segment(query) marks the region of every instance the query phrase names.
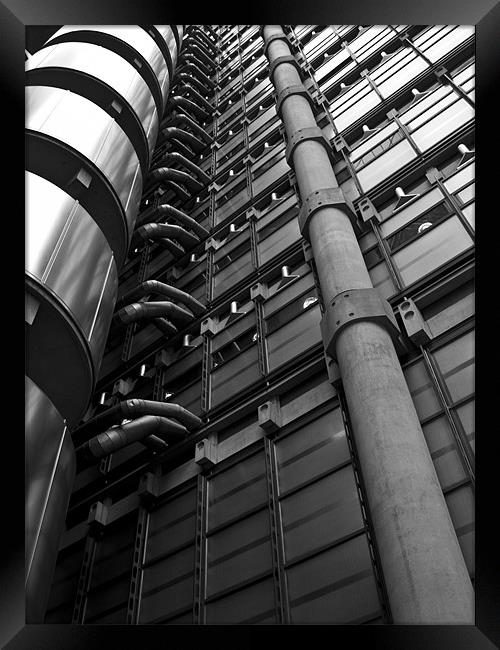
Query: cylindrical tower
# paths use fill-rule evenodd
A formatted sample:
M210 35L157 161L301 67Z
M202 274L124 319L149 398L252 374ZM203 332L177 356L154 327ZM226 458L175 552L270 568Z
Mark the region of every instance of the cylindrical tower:
M75 471L74 451L69 432L85 413L98 373L115 305L119 271L129 248L143 186L162 119L183 36L184 25L144 26L64 26L27 63L26 88L26 210L27 242L26 269L26 342L27 346L26 381L26 446L27 452L26 521L26 621L41 623Z

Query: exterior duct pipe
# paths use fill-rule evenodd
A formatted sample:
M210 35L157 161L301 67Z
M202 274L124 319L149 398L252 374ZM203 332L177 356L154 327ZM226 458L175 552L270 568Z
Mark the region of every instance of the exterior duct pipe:
M177 240L182 244L184 248L196 247L201 242L198 238L179 226L171 224L148 223L135 231L133 241L136 245L141 240L145 241L149 239L154 240L166 238L173 238Z
M192 66L192 69L200 76L203 81L213 89L215 88L215 84L210 78L211 70L199 59L193 54L187 52L184 56L184 64L179 68L179 72L181 72L188 68L188 66Z
M213 140L209 134L200 126L190 118L186 115L181 113L173 116L168 120L168 124L172 126L185 125L190 127L195 133L197 135L205 141L207 145L211 144Z
M195 430L201 427L202 421L200 418L181 406L173 403L163 402L133 398L134 399L125 400L93 418L89 420L74 431L74 437L78 440L86 440L97 432L120 422L125 419L133 419L148 415L155 415L176 420L190 430Z
M163 417L152 415L147 415L120 426L113 427L91 439L76 449L77 465L84 466L103 458L122 449L135 442L140 442L152 434L158 434L166 438L170 442L175 442L184 439L188 433L185 427L173 421Z
M201 33L206 39L207 37L209 41L212 42L208 37L204 31L202 31L198 25L189 25L186 31L190 33L194 31ZM213 29L208 25L203 25L204 29L210 33L215 40L217 36L217 35Z
M143 212L138 219L139 225L147 221L153 221L159 217L163 217L170 218L176 221L190 229L200 237L206 237L209 233L204 227L200 225L192 218L188 216L183 212L176 208L168 204L163 204L153 207Z
M164 318L155 318L151 320L155 326L167 337L173 336L178 333L178 330L171 322Z
M354 231L355 215L339 187L331 162L331 148L317 124L285 35L279 25L265 25L262 30L273 83L280 106L288 143L287 159L294 170L302 203L299 224L302 235L310 242L324 305L321 329L326 353L337 362L348 409L384 578L389 596L394 624L471 624L474 620L473 588L434 466L395 348L398 332L392 310L374 289Z
M174 146L179 152L186 156L192 157L196 157L197 153L191 148L179 140L173 139L168 142L170 142L170 146Z
M169 152L157 162L159 164L163 164L176 163L176 162L195 174L200 180L206 184L209 184L211 181L211 177L207 174L197 165L187 158L181 154L177 152Z
M179 107L192 114L198 119L205 120L209 119L210 115L207 111L188 99L178 95L176 95L171 98L168 105L177 108Z
M194 87L189 84L185 84L184 89L188 91L188 93L194 97L200 104L205 107L208 112L212 115L215 109Z
M119 303L125 303L138 300L148 295L155 294L170 298L182 303L196 315L199 316L205 312L205 306L189 294L181 290L161 282L154 280L149 280L142 283L135 288L129 291L120 299Z
M177 75L177 83L176 87L180 87L183 82L193 84L201 94L213 94L214 90L214 85L205 79L207 79L204 75L202 76L203 82L197 77L202 75L201 74L197 67L190 63L183 67L181 72ZM188 72L191 69L196 75Z
M188 37L187 37L186 41L190 51L192 52L196 52L198 57L208 66L212 72L215 66L215 61L203 50L198 45L196 41L192 40Z
M214 54L216 53L216 47L213 41L211 41L205 33L199 28L196 28L189 31L189 37L192 38L203 45L211 52Z
M150 435L139 441L139 442L153 451L157 453L161 453L165 452L168 448L168 444L162 439L155 435Z
M169 239L161 239L156 242L171 252L175 259L179 259L183 257L186 251L184 249L181 245Z
M183 184L191 191L195 194L203 189L204 185L187 173L183 171L167 167L157 167L151 171L147 181L145 192L149 192L159 184L164 181L175 181Z
M127 325L141 320L162 317L167 317L173 321L174 325L184 326L190 323L193 319L193 314L190 312L169 301L163 301L161 302L150 302L134 303L119 310L114 316L114 322L123 325Z
M215 58L217 52L213 50L206 46L204 42L200 39L199 39L192 35L189 35L186 39L186 47L183 53L184 56L186 52L190 46L195 45L204 52L206 56Z
M167 139L174 138L189 145L193 150L199 153L205 149L206 145L195 136L187 132L176 127L166 127L161 131L160 136L160 142Z
M145 177L168 96L183 29L160 24L149 31L139 26L62 26L27 63L29 80L26 92L26 375L27 379L26 452L28 464L26 498L27 536L26 623L43 623L58 546L74 476L74 451L70 432L85 413L98 376L117 296L118 275L125 259L137 216Z
M206 94L214 92L216 84L210 77L210 72L204 64L193 55L189 55L189 57L179 70L179 76L176 82L176 86L181 85L179 79L184 79L187 77L188 83L191 79L197 83L201 92Z

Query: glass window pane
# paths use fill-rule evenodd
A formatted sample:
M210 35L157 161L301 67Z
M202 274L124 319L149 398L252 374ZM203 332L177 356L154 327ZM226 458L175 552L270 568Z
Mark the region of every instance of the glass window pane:
M192 546L144 569L143 574L142 594L139 619L140 623L152 622L185 609L191 605L193 597L194 547Z
M352 468L348 466L281 500L286 560L290 560L308 553L315 549L328 545L361 528L363 524L358 496Z
M209 483L209 503L208 516L209 528L213 528L238 516L259 505L264 505L267 501L267 487L265 477L265 469L264 454L260 452L240 461L236 465L214 476Z
M475 451L475 401L472 400L456 408L455 412L458 417L460 422L462 425L465 432L466 436L470 443L472 450Z
M369 274L373 284L383 298L388 298L396 292L396 288L391 276L390 275L389 270L385 261L384 261L369 269Z
M412 136L419 149L424 152L453 132L457 130L465 123L474 119L474 109L465 100L460 99L441 113L432 119L420 128L413 132Z
M209 596L261 575L267 571L272 571L272 562L269 525L269 511L264 510L214 534L209 536L207 542L207 592Z
M206 604L206 619L208 624L250 624L272 622L276 622L275 615L274 588L272 579L267 579L235 593Z
M407 285L426 275L435 269L472 246L472 241L457 217L454 216L425 233L419 238L394 254L393 258L399 269L403 280Z
M292 623L314 623L318 624L341 623L353 623L377 616L380 610L380 606L367 543L365 536L361 535L349 541L288 569L287 574Z
M280 492L283 493L337 466L350 458L342 417L339 409L335 409L276 442L276 450L278 465Z
M441 486L443 490L460 481L467 478L460 457L450 426L445 417L441 417L421 427L427 442Z
M474 331L471 331L432 353L443 377L450 399L454 402L462 398L473 394L474 390L474 365L475 361L474 342Z
M402 167L411 160L416 158L417 154L407 140L403 140L377 158L376 160L365 167L357 173L358 179L364 191L367 191L382 181L386 180L389 176Z
M164 504L150 514L148 529L148 537L146 551L146 562L167 553L180 546L194 540L195 530L196 502L196 490L191 490Z
M439 412L441 408L436 392L426 369L423 361L419 361L404 369L404 373L414 404L416 410L420 420L424 419Z
M304 305L308 306L307 300L308 296L304 296L300 298L300 307L301 311L297 316L275 331L267 337L267 345L270 371L285 363L321 341L321 333L319 325L321 317L319 306L311 302L314 306L304 311ZM309 298L316 299L315 292L311 292ZM285 310L276 315L278 316L287 311Z
M381 225L381 232L384 237L387 237L413 219L417 216L433 206L443 200L443 195L438 187L424 194L422 197L416 199L405 208L401 209L395 214L388 217Z

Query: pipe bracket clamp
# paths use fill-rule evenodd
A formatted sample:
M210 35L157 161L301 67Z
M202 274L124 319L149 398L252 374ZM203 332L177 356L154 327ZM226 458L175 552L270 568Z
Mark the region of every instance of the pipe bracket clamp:
M283 55L285 56L278 57L270 64L269 73L269 77L274 84L273 76L276 69L280 64L284 63L288 63L294 65L298 73L303 79L304 73L299 63L294 56L290 55Z
M292 85L282 89L278 94L276 101L276 111L281 120L282 118L282 105L285 100L290 96L295 95L299 95L304 97L309 103L313 112L316 112L317 108L315 101L312 97L308 90L301 83L296 85Z
M272 34L268 39L264 47L263 53L267 58L267 54L269 46L273 41L280 40L285 41L286 44L290 44L289 43L288 37L284 34Z
M391 307L387 300L383 299L375 288L345 290L340 293L326 306L320 325L325 351L333 360L337 362L336 347L337 337L344 328L354 322L361 321L375 322L385 328L391 337L398 353L402 353L405 349L400 336L400 331Z
M306 140L316 141L323 145L328 155L333 166L336 161L333 151L328 140L319 127L315 126L316 127L308 127L301 129L299 129L293 133L289 139L286 149L286 159L287 163L292 169L294 168L293 157L293 153L298 144Z
M310 241L309 236L309 225L312 217L317 211L326 207L336 208L344 212L349 219L355 232L359 230L356 213L351 203L345 199L343 192L340 188L330 188L328 189L320 189L310 194L304 201L300 210L298 219L299 227L302 236L306 241Z

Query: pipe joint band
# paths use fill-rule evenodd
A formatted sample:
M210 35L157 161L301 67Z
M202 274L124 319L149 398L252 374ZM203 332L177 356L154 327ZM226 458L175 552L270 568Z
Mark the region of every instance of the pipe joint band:
M288 37L284 34L272 34L267 40L265 44L263 53L267 58L268 49L270 44L276 40L280 40L285 41L286 44L289 44Z
M343 329L354 322L361 321L374 322L385 328L390 335L397 349L402 352L400 334L396 319L387 300L383 299L375 288L346 290L340 293L327 305L320 324L325 351L333 360L337 362L336 343L338 336Z
M319 210L325 208L335 208L344 212L349 219L355 232L359 230L356 214L352 205L345 197L341 188L336 188L320 189L310 194L303 203L300 210L298 219L299 227L302 237L310 242L309 235L309 224L314 214Z
M285 100L292 95L296 95L303 96L309 103L313 112L317 111L317 106L314 100L305 86L301 84L292 85L282 89L277 96L276 103L276 111L281 120L283 120L282 115L282 105Z
M293 153L296 147L302 142L308 140L319 142L325 149L333 166L336 162L333 151L328 140L319 127L315 126L296 130L289 138L286 148L286 160L288 165L294 170Z
M285 56L278 57L270 64L269 73L270 79L274 84L274 80L273 76L275 71L278 66L284 63L292 64L296 69L299 75L303 78L304 72L301 67L299 63L294 56L290 55L283 55Z

